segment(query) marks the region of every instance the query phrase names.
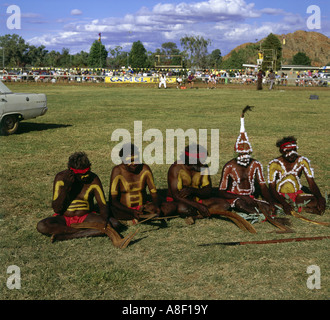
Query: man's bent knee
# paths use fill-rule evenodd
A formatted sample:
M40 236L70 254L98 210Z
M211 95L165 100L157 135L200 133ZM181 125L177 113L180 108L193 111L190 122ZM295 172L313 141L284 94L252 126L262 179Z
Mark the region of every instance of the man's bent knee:
M45 235L46 235L50 233L49 230L49 226L46 219L42 219L44 220L39 221L36 228L37 228L37 231Z

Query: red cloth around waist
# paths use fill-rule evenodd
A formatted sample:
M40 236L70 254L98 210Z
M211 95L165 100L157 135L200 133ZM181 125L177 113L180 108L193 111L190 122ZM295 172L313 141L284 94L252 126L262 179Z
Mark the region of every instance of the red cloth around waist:
M296 191L298 192L292 193L280 193L281 195L285 197L285 195L288 195L293 202L295 203L296 201L296 199L299 194L303 194L304 192L301 190ZM298 210L299 214L302 210L302 207L299 207Z
M285 195L288 195L293 202L296 202L296 199L298 195L303 193L303 191L301 190L296 191L298 192L292 193L280 193L281 195L285 197Z
M137 205L139 206L130 207L128 208L135 210L140 211L140 210L142 206L143 205Z
M72 225L70 224L76 223L80 223L84 222L84 221L87 217L90 214L88 213L82 216L74 216L70 217L62 215L65 219L66 223L66 225L70 227ZM58 216L61 214L54 213L53 216Z

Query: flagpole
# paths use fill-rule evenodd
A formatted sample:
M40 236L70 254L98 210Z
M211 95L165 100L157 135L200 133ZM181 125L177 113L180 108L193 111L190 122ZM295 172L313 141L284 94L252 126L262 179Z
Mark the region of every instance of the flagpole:
M101 55L101 33L99 33L99 44L100 42L99 49L100 63L100 68L102 68Z

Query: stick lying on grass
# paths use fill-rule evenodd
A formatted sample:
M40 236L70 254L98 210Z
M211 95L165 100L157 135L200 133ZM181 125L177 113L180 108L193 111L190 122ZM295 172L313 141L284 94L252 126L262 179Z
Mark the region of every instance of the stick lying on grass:
M136 225L144 223L147 221L152 220L152 221L159 220L163 220L175 218L181 217L179 215L175 216L171 216L157 217L157 215L155 214L149 217L144 220L138 222Z
M198 246L208 246L217 245L234 246L239 245L258 244L272 244L276 243L293 242L308 241L317 240L330 239L330 236L321 236L317 237L313 237L297 238L280 239L266 240L255 241L235 242L226 242L220 243L202 244Z

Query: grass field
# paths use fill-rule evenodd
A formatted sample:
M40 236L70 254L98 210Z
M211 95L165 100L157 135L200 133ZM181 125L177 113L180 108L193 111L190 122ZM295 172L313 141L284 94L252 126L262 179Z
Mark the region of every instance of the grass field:
M99 175L108 199L110 173L113 166L110 156L112 148L119 142L111 141L111 133L118 128L128 129L133 135L134 120L142 120L144 131L151 128L159 129L164 135L166 129L212 129L220 129L220 164L218 174L212 176L213 187L218 185L222 166L233 157L234 144L239 132L239 119L242 108L248 104L256 107L246 117L246 129L254 150L253 156L263 164L265 176L268 162L279 154L275 142L284 135L294 135L298 138L299 152L309 158L315 171L315 179L323 194L329 193L329 120L330 90L326 88L283 88L272 91L256 91L254 87L221 87L211 91L205 88L181 90L139 86L91 85L8 84L14 92L34 92L47 94L49 111L45 116L22 122L18 134L0 137L1 174L0 217L0 300L32 299L36 300L75 299L108 300L129 299L142 300L161 299L189 300L260 299L318 299L325 300L330 298L330 269L329 258L330 240L262 245L232 246L199 246L208 243L273 239L330 235L330 229L291 218L295 234L283 235L274 233L275 228L267 223L254 224L258 234L245 233L225 219L198 220L195 225L189 226L181 219L170 220L166 228L142 224L134 242L124 250L115 249L107 237L80 239L51 243L49 238L38 233L35 228L38 221L51 215L52 182L56 173L66 168L69 155L76 151L85 151L91 160L93 171ZM21 273L21 289L9 290L6 285L8 277L7 268L12 265L19 266ZM308 289L306 282L310 275L306 271L309 265L318 265L321 271L321 289ZM152 167L156 185L160 189L166 189L168 164L158 165ZM305 214L307 218L330 222L330 209L322 217ZM320 100L309 100L310 94L317 94ZM124 235L136 229L130 227Z

